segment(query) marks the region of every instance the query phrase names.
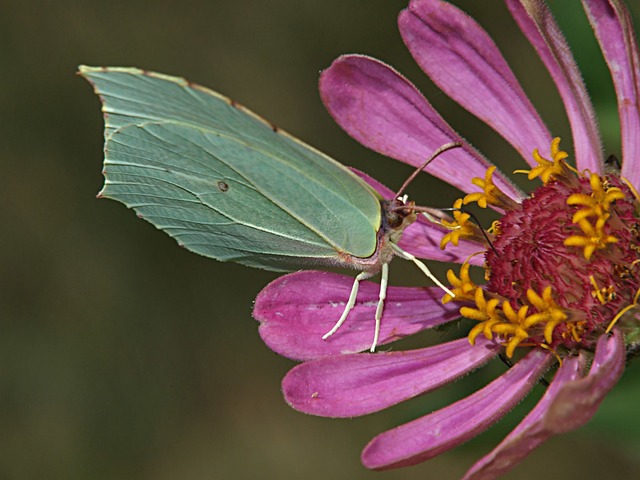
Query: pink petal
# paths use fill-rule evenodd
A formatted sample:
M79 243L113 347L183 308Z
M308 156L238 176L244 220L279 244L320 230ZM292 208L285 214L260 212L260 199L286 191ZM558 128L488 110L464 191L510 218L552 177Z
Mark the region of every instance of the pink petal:
M563 433L577 428L588 422L595 414L605 396L618 382L624 370L625 362L625 351L624 338L617 330L612 336L602 335L598 342L594 359L588 375L583 379L568 383L559 393L553 404L549 407L547 423L554 425L555 433Z
M468 471L462 480L484 480L495 479L513 468L536 448L554 434L553 427L546 422L546 414L550 406L556 398L558 393L567 382L580 378L586 362L583 356L566 358L554 377L553 381L537 405L513 431L492 451L480 460Z
M550 387L533 410L527 416L496 448L473 466L465 476L463 480L485 480L497 478L514 467L543 442L555 435L579 428L592 418L604 397L617 382L624 368L625 357L623 337L617 331L612 337L602 336L599 340L594 360L588 375L581 379L586 361L584 356L565 358L563 364L558 370Z
M636 188L640 189L640 107L639 103L640 81L638 73L640 69L637 43L630 14L623 2L616 0L583 0L583 5L598 39L605 58L609 66L617 95L619 112L621 125L623 162L622 173Z
M484 250L484 246L477 243L461 239L457 247L443 250L439 247L441 239L450 230L434 224L422 216L419 216L417 221L405 229L399 244L401 248L417 257L432 260L462 264L467 258L470 264L480 266L484 265L484 255L472 255ZM350 169L373 187L384 199L392 199L395 193L379 182L365 173L353 168Z
M507 5L523 32L535 48L557 86L569 118L572 130L575 155L578 170L582 171L586 169L599 174L602 169L602 147L594 111L583 81L567 43L546 4L535 0L507 0Z
M387 352L372 354L366 353L324 358L299 365L290 371L283 380L283 392L288 403L294 408L306 413L329 417L349 417L362 415L378 411L439 387L475 369L496 355L502 347L484 339L472 347L466 337L448 343L412 351Z
M302 271L280 277L265 287L256 298L253 315L260 323L259 332L264 342L273 350L283 356L298 360L307 360L325 356L359 352L370 347L373 339L375 321L374 316L379 294L379 285L371 282L361 282L357 302L346 321L336 333L325 341L321 337L330 330L341 315L350 292L353 281L352 277L328 272ZM443 292L438 288L389 287L381 324L379 346L447 322L459 317L459 305L441 303Z
M530 352L511 369L482 389L462 400L430 414L377 436L365 448L362 455L363 464L369 468L381 470L417 464L463 443L483 431L502 417L519 401L525 396L552 362L553 357L541 349L537 349Z
M531 152L537 147L544 156L550 150L551 136L493 41L485 31L470 17L449 3L437 0L413 0L399 16L399 27L405 43L418 63L431 79L448 95L465 108L492 127L514 147L530 165L535 165Z
M441 145L454 141L463 142L461 138L439 115L412 84L389 66L368 56L348 55L337 58L329 68L322 72L320 79L320 92L326 108L340 126L355 139L372 150L418 167ZM470 182L473 177L483 178L491 164L465 142L464 147L445 152L425 170L465 192L475 189ZM504 175L496 173L493 180L507 195L516 200L522 200L523 194Z

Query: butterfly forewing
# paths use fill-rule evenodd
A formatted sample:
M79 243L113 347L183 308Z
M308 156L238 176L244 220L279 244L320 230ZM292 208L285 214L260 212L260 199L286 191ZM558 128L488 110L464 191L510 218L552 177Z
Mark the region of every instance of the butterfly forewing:
M380 197L361 180L340 164L289 136L278 131L245 109L239 108L220 95L178 79L131 69L93 69L85 67L81 71L93 84L103 100L105 116L105 185L103 195L123 202L191 250L221 260L229 260L269 269L286 270L289 264L335 263L337 251L363 258L372 255L375 251L380 220Z

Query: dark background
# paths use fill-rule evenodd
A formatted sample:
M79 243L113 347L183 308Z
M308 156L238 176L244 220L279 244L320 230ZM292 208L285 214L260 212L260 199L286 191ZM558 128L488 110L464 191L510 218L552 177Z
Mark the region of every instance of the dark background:
M411 169L363 149L338 128L323 109L317 93L317 74L341 53L367 53L390 63L414 81L457 129L498 165L512 162L516 153L432 86L412 61L397 32L396 17L407 0L188 0L182 1L0 0L0 479L245 479L249 478L362 479L457 478L512 427L541 393L541 387L512 415L477 440L418 467L384 473L367 472L359 463L360 450L373 435L460 398L505 368L497 362L446 389L370 417L350 420L331 420L306 416L290 409L281 398L279 381L293 364L269 351L259 339L251 312L253 298L275 274L212 261L187 252L118 203L94 199L101 185L102 123L98 101L88 84L74 74L78 64L133 66L182 76L224 93L344 163L366 170L392 187L399 185ZM548 442L507 478L637 478L640 462L638 365L632 365L589 427ZM515 26L501 1L455 1L481 21L495 38L555 135L563 136L568 149L570 135L560 101L544 69ZM619 153L617 114L608 75L578 1L555 1L553 5L579 58L604 131L607 152ZM449 206L456 192L425 176L409 192L422 205ZM392 270L392 284L423 284L418 272L398 261ZM640 18L638 2L632 2L636 19Z

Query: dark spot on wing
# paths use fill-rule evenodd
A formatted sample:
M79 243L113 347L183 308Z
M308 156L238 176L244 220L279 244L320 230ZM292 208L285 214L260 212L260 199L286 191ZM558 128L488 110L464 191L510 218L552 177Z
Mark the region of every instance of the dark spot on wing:
M222 181L218 181L217 183L217 187L221 192L225 192L229 190L229 186L226 182Z

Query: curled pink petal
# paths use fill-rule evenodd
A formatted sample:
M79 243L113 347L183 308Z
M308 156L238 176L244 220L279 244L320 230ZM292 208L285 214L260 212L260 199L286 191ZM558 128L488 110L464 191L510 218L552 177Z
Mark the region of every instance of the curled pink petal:
M625 4L618 0L583 0L583 5L598 39L605 58L609 66L617 96L621 127L623 164L621 173L640 191L640 121L640 80L639 75L640 65L637 42L631 17Z
M595 414L605 396L618 382L624 370L625 362L625 348L623 336L615 328L612 336L602 335L597 344L595 356L588 375L584 378L565 385L549 408L547 423L554 425L555 433L563 433L577 428L588 422Z
M462 480L488 480L498 478L514 467L542 443L555 434L553 425L549 425L546 414L559 392L566 383L580 378L583 372L586 361L583 355L564 359L563 364L557 371L551 384L537 405L509 435L492 451L476 463L464 476Z
M461 105L493 128L511 144L530 165L535 165L531 152L537 147L544 156L550 149L551 136L492 39L471 17L449 3L437 0L413 0L399 16L399 26L404 41L416 61L432 80L448 95Z
M256 320L260 322L259 333L268 347L283 356L297 360L307 360L325 356L359 352L370 347L373 339L375 310L378 302L379 285L371 282L361 282L356 304L346 321L336 333L325 341L321 337L330 330L341 315L349 295L353 281L352 277L328 272L302 271L280 277L265 287L256 298L253 315ZM441 304L442 292L438 287L430 288L392 287L388 289L381 325L379 346L447 322L459 317L459 305Z
M547 68L558 89L564 104L571 126L577 167L579 171L586 170L599 174L602 169L602 147L594 110L580 73L566 41L546 4L535 0L507 0L507 5L523 32L534 47Z
M422 164L440 146L453 141L462 142L464 146L444 153L427 167L426 171L465 192L470 192L474 187L470 182L473 177L483 178L491 164L463 140L440 116L416 88L406 79L386 64L369 57L358 55L345 55L335 60L329 68L322 72L320 79L320 92L326 108L340 126L355 139L372 150L415 166ZM503 174L496 172L493 179L502 191L515 200L523 199L523 194Z
M430 414L377 436L366 446L362 454L363 464L369 468L381 470L417 464L461 444L477 435L506 414L511 408L527 394L552 362L553 357L541 349L536 349L529 353L508 371L482 389L464 399Z
M496 355L502 347L483 338L473 346L464 338L443 344L412 351L384 352L373 354L366 353L324 358L299 365L291 370L283 379L283 392L288 403L294 408L306 413L329 417L351 417L372 413L437 388L475 369Z

